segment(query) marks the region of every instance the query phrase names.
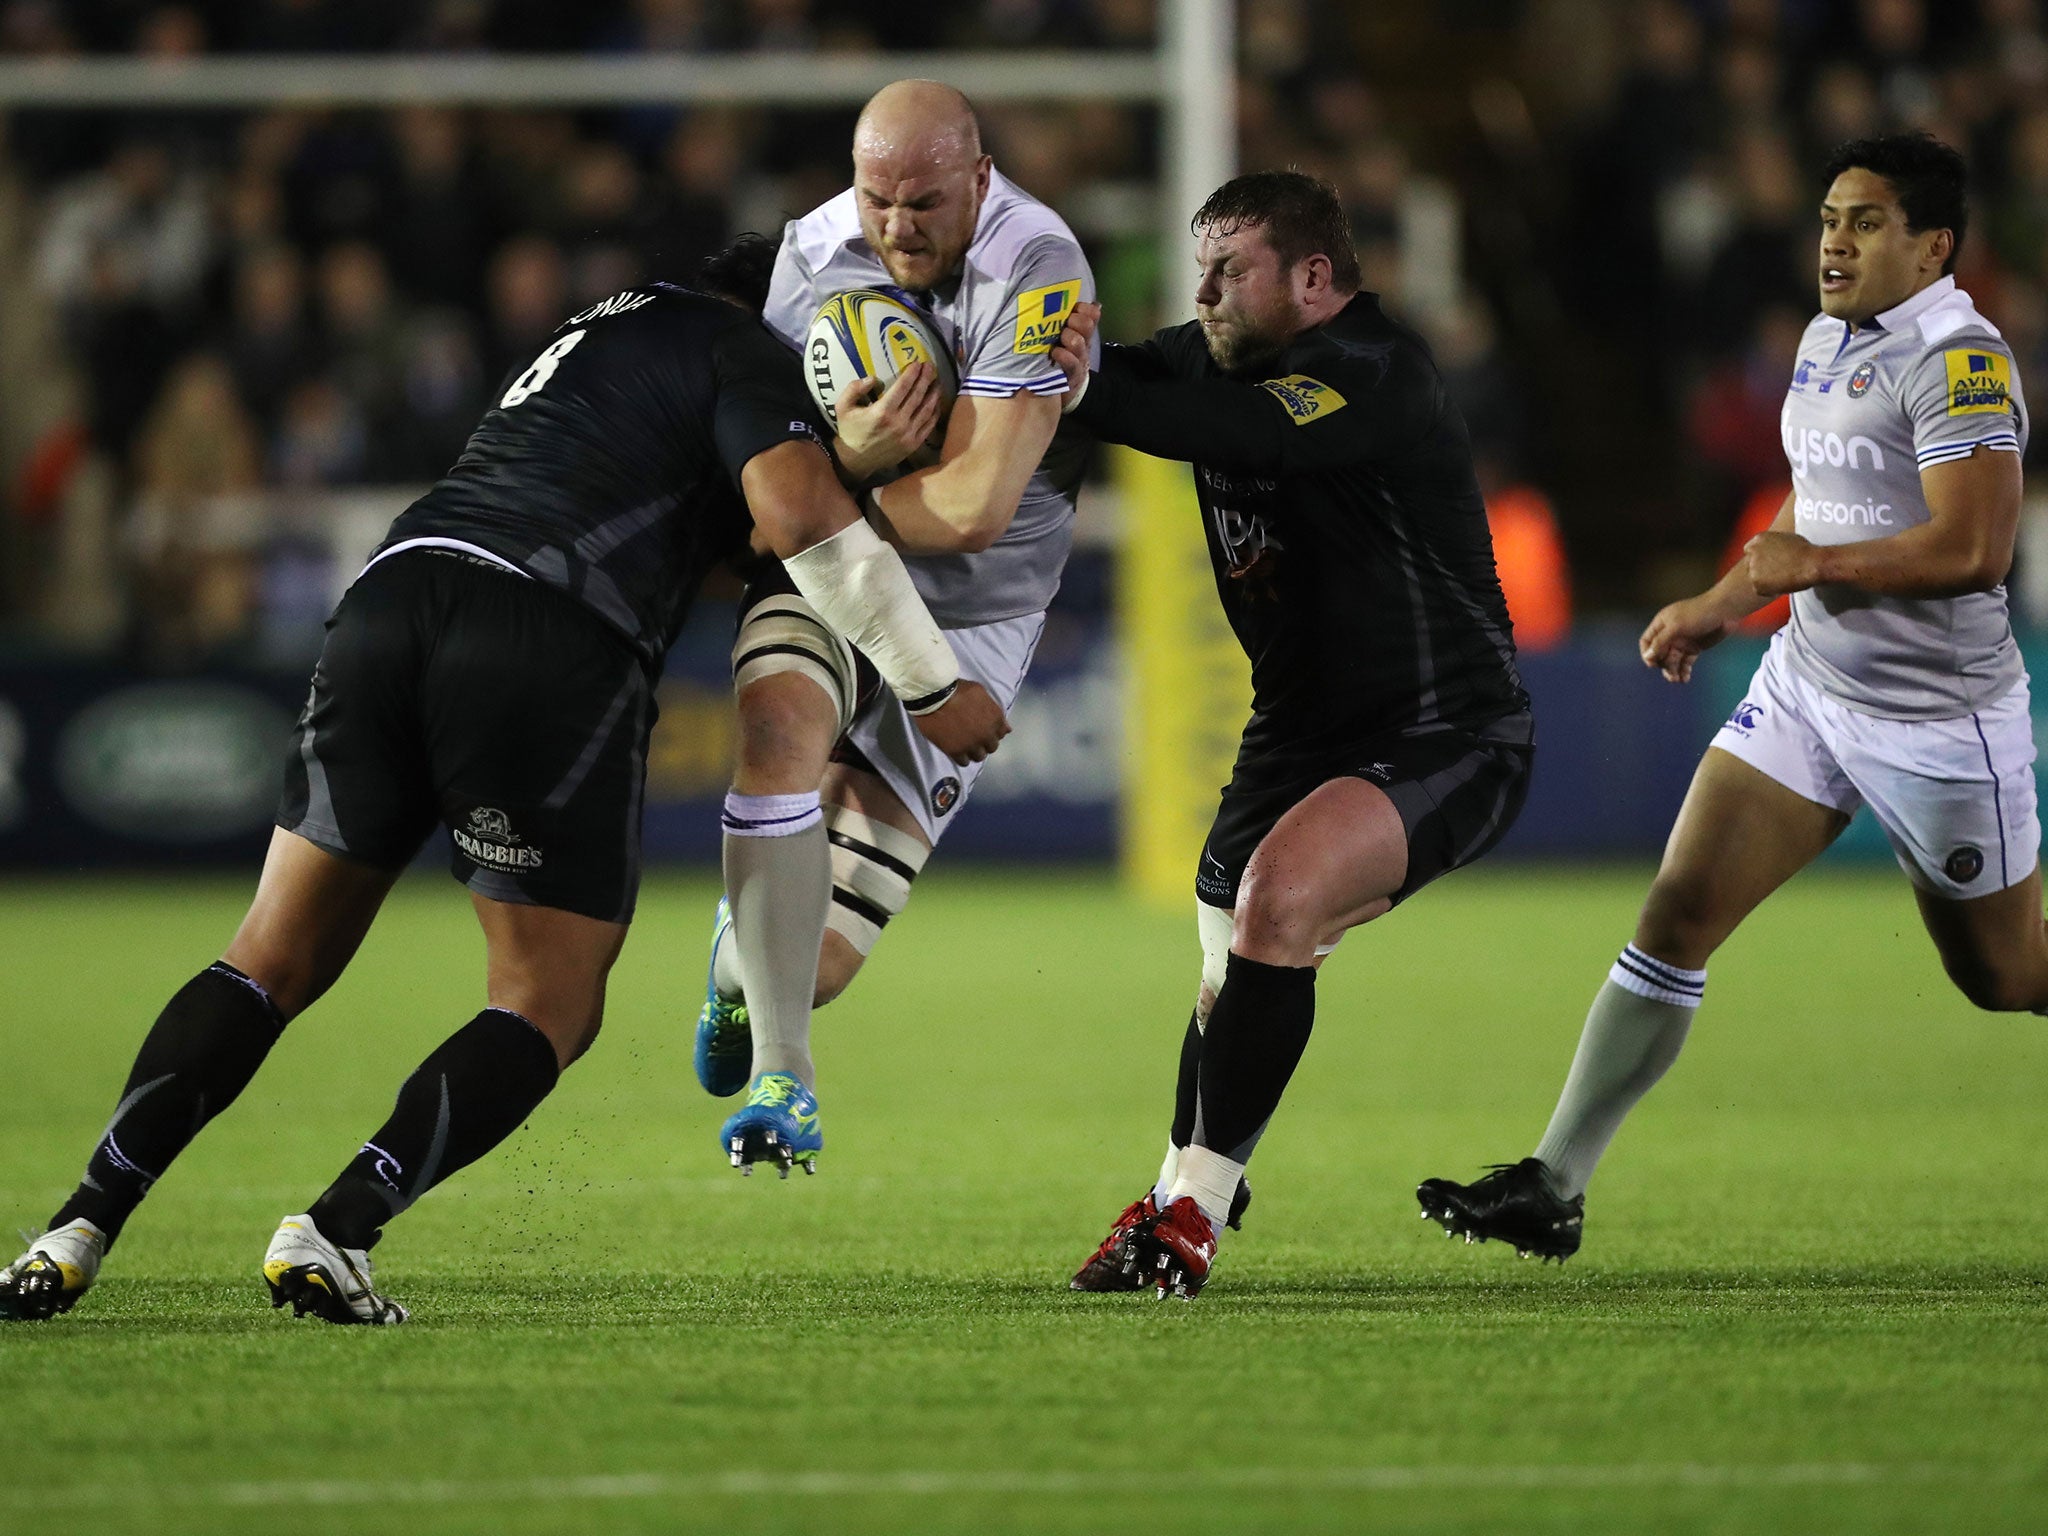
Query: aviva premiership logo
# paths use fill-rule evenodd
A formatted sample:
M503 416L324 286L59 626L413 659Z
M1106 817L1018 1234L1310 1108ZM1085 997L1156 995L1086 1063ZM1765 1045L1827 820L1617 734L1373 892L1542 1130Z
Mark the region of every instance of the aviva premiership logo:
M2005 413L2009 410L2010 380L2010 361L1999 353L1958 349L1944 353L1948 391L1947 415L1994 412Z
M1047 354L1058 340L1068 315L1080 298L1081 284L1079 280L1072 280L1028 291L1020 295L1013 351L1017 354Z
M1287 409L1295 425L1305 425L1344 407L1346 399L1328 385L1304 375L1291 375L1282 378L1263 380L1257 386L1275 396Z

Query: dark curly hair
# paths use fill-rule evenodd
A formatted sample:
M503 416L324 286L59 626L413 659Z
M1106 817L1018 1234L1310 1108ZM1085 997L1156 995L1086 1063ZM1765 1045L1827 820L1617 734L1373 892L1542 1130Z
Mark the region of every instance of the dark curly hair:
M724 249L707 257L700 263L693 286L742 306L757 314L765 309L779 243L765 235L750 232L741 235Z
M1841 144L1831 155L1823 172L1828 185L1849 169L1863 169L1883 178L1891 187L1906 217L1908 231L1917 234L1940 229L1951 230L1953 245L1942 272L1953 273L1968 225L1967 165L1959 152L1923 131L1862 138Z
M1214 191L1191 220L1191 228L1198 234L1206 228L1222 235L1253 226L1261 228L1286 271L1311 255L1324 254L1331 263L1333 286L1343 292L1355 291L1362 281L1348 219L1338 193L1328 182L1296 170L1252 172L1235 178Z

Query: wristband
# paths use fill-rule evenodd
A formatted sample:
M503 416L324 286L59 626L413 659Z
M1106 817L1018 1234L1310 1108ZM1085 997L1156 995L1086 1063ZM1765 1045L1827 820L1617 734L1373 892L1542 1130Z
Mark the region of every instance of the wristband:
M957 691L958 685L957 680L934 693L917 699L906 699L902 701L907 713L915 717L931 714L948 703Z

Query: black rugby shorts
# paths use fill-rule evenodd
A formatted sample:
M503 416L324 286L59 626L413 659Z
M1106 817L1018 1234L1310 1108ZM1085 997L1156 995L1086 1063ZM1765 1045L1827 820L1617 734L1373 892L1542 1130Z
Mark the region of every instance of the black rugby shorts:
M1434 879L1483 856L1510 830L1526 799L1533 752L1531 719L1525 712L1490 724L1479 733L1447 729L1360 736L1334 745L1305 737L1297 743L1246 740L1197 865L1196 894L1205 905L1234 910L1244 871L1255 850L1285 814L1326 781L1347 777L1360 778L1384 790L1400 814L1409 841L1407 874L1392 899L1397 904Z
M501 901L553 907L616 923L630 920L639 884L641 822L647 745L655 713L650 680L629 643L573 600L541 583L460 552L421 549L389 556L356 580L331 619L308 699L295 730L277 824L338 855L392 870L408 863L438 821L449 829L452 875L479 895Z

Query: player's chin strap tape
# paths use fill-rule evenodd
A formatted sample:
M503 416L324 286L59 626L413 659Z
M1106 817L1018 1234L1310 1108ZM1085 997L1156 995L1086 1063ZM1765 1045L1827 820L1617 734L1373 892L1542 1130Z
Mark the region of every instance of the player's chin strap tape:
M906 906L912 883L931 851L918 838L842 806L828 805L823 810L829 844L833 889L826 927L842 935L863 957L870 953L884 926Z
M731 655L735 692L771 675L794 672L812 679L834 702L838 712L838 733L843 734L852 722L858 699L856 661L852 648L842 636L833 630L801 595L776 593L755 604L742 618Z
M900 556L862 519L806 550L784 560L785 570L823 620L866 654L897 698L924 710L938 708L961 675L951 647L919 597Z

